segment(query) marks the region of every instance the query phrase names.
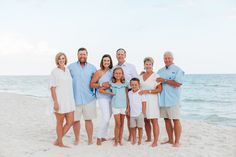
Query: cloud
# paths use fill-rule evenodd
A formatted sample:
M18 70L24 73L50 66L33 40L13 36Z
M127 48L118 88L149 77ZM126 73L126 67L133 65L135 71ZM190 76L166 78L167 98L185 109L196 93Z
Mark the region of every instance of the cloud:
M48 42L44 41L39 41L35 42L31 41L20 35L19 35L12 33L1 33L0 40L0 55L21 54L26 54L42 55L51 54L56 52L56 50L50 47Z

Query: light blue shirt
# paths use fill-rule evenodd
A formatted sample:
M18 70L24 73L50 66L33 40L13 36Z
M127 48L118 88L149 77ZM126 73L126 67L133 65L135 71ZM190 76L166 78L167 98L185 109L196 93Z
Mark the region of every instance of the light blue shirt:
M112 76L112 70L111 69L109 70L103 75L101 77L98 82L100 85L100 83L109 82L111 80ZM111 99L111 96L107 94L100 93L98 88L96 91L96 95L97 99L104 99L102 98L107 99ZM111 89L109 88L105 90L108 92L111 92Z
M111 88L113 94L114 92L115 96L112 97L112 102L111 100L112 107L117 108L126 108L127 106L127 98L126 89L128 86L129 85L125 83L121 84L117 84L110 82L109 82L111 86L110 88Z
M163 89L161 93L160 92L159 106L162 107L172 107L178 105L180 105L180 98L181 90L181 86L179 87L174 87L169 85L165 83L162 84ZM184 74L184 73L180 68L173 64L168 67L164 67L158 71L159 76L167 80L173 80L177 82L178 83L183 84Z
M92 101L96 99L94 89L92 88L90 88L90 82L94 73L96 72L96 70L95 66L89 63L86 63L84 67L81 66L79 62L77 62L70 64L68 67L69 70L73 80L73 90L76 106L85 105Z

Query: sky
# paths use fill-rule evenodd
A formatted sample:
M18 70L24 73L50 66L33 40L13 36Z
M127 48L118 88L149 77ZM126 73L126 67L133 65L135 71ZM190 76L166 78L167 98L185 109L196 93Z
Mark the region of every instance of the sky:
M36 0L0 0L0 75L48 75L54 67L56 67L54 60L56 53L61 52L66 53L69 63L77 61L77 50L81 47L87 48L89 53L88 62L93 63L98 69L102 55L107 54L111 55L114 63L117 63L115 53L118 48L124 48L127 52L127 62L134 64L139 72L143 70L143 61L144 57L150 56L154 58L154 70L156 71L164 66L163 55L164 51L171 51L174 55L174 63L180 67L188 74L223 74L236 73L236 0L124 0Z

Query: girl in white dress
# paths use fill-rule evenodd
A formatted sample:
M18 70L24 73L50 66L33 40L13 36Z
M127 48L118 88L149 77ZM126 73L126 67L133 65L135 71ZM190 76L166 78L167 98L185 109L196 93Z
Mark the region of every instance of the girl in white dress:
M146 113L144 121L145 121L145 127L147 138L147 140L145 141L150 142L151 140L151 125L152 123L154 138L154 140L151 146L153 147L157 146L158 139L159 133L158 119L160 114L159 111L158 99L158 95L157 94L161 92L162 88L161 84L156 81L157 78L160 77L159 75L153 72L153 64L154 62L152 58L150 57L146 57L144 60L144 65L145 71L142 75L141 73L140 78L141 90L140 94L145 94L146 100Z
M56 129L57 134L57 138L54 144L57 146L62 147L68 147L64 145L62 141L62 137L66 134L73 124L74 120L74 116L75 104L73 95L72 80L69 70L65 67L67 60L66 55L63 53L58 53L55 58L56 64L57 64L57 68L53 69L51 73L50 78L49 85L53 102L54 106L54 110L57 122ZM66 120L66 123L63 127L64 119Z

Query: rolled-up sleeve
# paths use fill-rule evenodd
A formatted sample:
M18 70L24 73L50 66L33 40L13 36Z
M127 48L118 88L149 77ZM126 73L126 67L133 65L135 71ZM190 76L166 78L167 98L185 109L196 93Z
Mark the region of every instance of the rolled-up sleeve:
M52 72L49 78L49 88L54 87L58 86L57 85L56 81L56 77L54 73Z

